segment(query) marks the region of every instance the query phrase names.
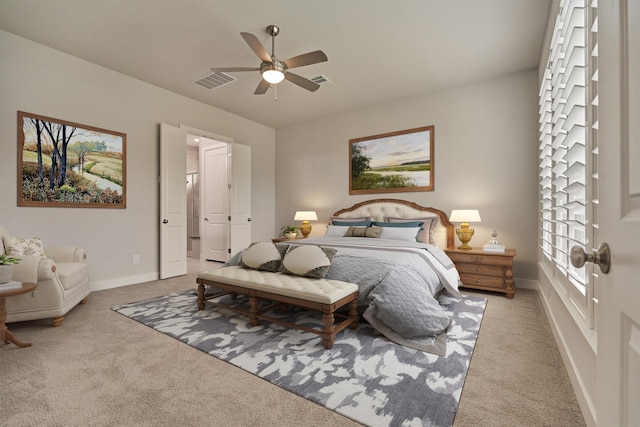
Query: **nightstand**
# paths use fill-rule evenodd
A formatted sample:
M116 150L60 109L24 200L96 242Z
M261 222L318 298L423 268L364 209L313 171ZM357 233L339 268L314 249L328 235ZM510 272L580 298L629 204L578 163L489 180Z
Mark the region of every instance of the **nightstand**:
M515 293L515 284L513 280L513 259L517 252L513 249L506 249L504 253L485 252L480 248L468 250L460 250L456 248L447 248L445 251L454 263L460 275L462 286L468 288L492 291L505 293L508 298L513 298Z

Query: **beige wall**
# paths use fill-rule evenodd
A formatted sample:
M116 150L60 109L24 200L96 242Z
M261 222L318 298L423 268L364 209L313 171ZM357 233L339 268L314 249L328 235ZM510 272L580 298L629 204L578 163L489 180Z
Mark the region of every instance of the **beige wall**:
M471 244L480 246L486 243L494 229L498 232L500 242L517 250L513 275L523 283L536 280L537 208L537 71L531 70L467 86L310 121L277 129L276 160L276 228L293 222L295 210L316 210L320 220L313 224L312 235L321 235L330 215L337 210L374 197L400 198L445 210L474 208L480 211L482 223L472 225L477 230ZM435 191L429 192L349 196L348 191L348 139L418 127L435 125Z
M23 236L41 236L46 244L73 244L87 248L93 287L110 287L157 278L159 250L158 225L159 124L166 123L175 126L182 124L232 138L238 143L252 146L252 170L253 240L269 239L274 233L275 167L274 149L275 130L240 117L189 99L0 30L0 144L1 148L0 163L0 222L12 234ZM16 206L17 110L127 133L127 209L36 208ZM141 264L132 264L132 254L140 254Z

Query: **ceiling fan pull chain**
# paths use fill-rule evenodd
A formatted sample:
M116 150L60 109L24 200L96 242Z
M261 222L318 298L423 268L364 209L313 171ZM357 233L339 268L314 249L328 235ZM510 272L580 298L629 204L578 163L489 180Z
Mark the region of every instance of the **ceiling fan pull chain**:
M277 85L272 85L272 86L274 89L274 101L277 101L278 97L277 99Z

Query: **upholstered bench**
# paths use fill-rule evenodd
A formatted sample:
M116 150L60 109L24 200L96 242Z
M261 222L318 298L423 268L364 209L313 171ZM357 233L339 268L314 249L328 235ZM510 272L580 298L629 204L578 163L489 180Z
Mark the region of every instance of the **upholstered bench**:
M230 310L248 315L252 326L256 326L261 319L317 334L322 337L324 347L328 349L332 348L337 333L348 327L356 329L358 321L358 288L356 284L341 281L297 276L256 270L235 266L228 266L199 273L197 279L198 287L197 308L203 310L206 304L225 307ZM323 325L321 330L288 322L265 314L284 303L321 312ZM249 297L249 310L227 304L221 304L210 299L229 293L234 298L238 295L245 295ZM209 297L205 296L205 286L207 286L224 291ZM335 311L348 304L348 316ZM265 307L259 307L259 299L273 302ZM345 318L338 324L334 324L336 316Z

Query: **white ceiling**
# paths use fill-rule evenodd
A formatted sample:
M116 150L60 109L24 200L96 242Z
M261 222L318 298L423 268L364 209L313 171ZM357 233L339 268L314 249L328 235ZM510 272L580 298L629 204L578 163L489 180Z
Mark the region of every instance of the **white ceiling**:
M275 128L318 117L414 96L537 67L551 0L220 0L0 0L0 28L15 34L116 71ZM270 24L279 25L281 34L276 37L276 56L281 60L314 50L322 50L329 58L328 62L297 68L293 72L308 78L323 74L332 81L315 92L309 92L287 81L277 85L277 101L272 88L265 95L252 95L260 79L258 71L230 73L239 80L210 91L191 82L211 72L210 67L259 66L260 61L241 37L240 32L253 33L271 53L271 40L265 29Z

